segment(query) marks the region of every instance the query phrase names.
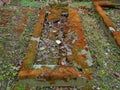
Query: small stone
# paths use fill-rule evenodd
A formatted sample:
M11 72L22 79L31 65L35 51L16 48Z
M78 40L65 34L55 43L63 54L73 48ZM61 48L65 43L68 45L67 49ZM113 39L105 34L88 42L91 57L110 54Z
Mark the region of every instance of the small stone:
M58 31L54 30L51 32L55 32L54 33Z
M36 60L39 62L44 61L41 59Z
M104 63L104 66L107 66L107 63Z
M61 44L61 41L60 40L56 40L57 45L58 44Z
M38 49L43 50L47 47L42 46L44 47L41 47Z
M107 51L105 54L106 55L108 55Z
M109 27L110 32L111 31L115 31L116 30L112 27Z
M58 23L59 24L61 24L60 20Z
M100 87L98 87L97 90L100 90Z

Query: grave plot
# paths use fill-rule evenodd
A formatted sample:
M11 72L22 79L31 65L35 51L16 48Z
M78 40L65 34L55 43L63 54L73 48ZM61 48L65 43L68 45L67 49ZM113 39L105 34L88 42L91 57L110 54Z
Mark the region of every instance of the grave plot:
M46 10L43 8L40 12L40 14L36 23L34 29L29 45L27 49L25 57L24 57L22 66L20 71L18 75L19 80L16 86L15 90L17 90L19 87L31 89L29 88L33 86L34 87L39 86L39 84L40 84L44 86L60 86L58 85L65 86L77 86L81 88L82 87L88 85L88 86L92 84L91 82L92 78L92 71L89 66L92 66L92 62L85 38L82 28L81 22L77 11L71 8L56 9L52 8Z
M120 29L117 23L116 24L112 23L115 21L112 22L112 21L102 8L103 7L112 7L119 6L119 4L116 4L109 1L93 1L95 7L98 13L99 13L103 20L109 31L106 31L110 33L108 34L111 34L115 40L119 47L120 45L120 30L118 29ZM119 16L119 9L118 11L118 18ZM119 21L120 20L116 21L119 22ZM113 17L114 17L114 16L113 15Z

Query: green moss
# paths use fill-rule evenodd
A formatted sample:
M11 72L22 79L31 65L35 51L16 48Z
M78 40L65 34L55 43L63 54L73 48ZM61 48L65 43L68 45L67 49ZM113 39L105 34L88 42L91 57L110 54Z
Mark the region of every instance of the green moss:
M21 5L26 6L34 7L35 6L41 6L47 4L46 2L42 2L34 1L25 0L21 0L20 4L21 2Z
M19 87L16 89L21 90L25 90L25 88L23 87Z
M92 3L93 2L73 2L72 5L75 6L84 6L91 7Z

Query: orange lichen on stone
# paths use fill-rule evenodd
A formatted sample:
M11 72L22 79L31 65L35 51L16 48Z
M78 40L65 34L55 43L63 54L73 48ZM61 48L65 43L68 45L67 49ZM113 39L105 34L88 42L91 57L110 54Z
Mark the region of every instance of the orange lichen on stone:
M100 3L95 2L94 4L96 8L96 9L98 12L102 17L104 21L108 28L109 27L114 27L112 28L116 29L115 25L114 25L106 14L105 12L99 4Z
M45 12L43 8L40 12L40 17L39 15L38 20L36 24L32 35L34 36L32 37L39 37L43 27L44 18L45 16Z
M50 9L50 15L49 13L47 20L48 18L48 22L55 21L59 20L59 18L61 15L62 10L60 9Z
M41 77L45 79L52 80L62 80L60 79L64 80L64 78L69 78L82 77L88 79L93 79L88 75L86 75L81 72L78 71L73 68L74 67L68 66L57 66L53 69L51 69L45 66L44 66L39 69L24 69L20 71L19 76L18 74L19 79L25 79L32 78Z
M38 69L34 70L36 69L25 68L27 69L22 69L19 73L18 75L19 79L26 79L31 78L35 78L40 75L42 74L42 70Z
M86 62L86 57L87 59L86 54L82 55L78 53L79 51L85 48L86 44L85 38L84 34L82 30L82 25L80 20L79 15L77 11L78 10L75 10L71 8L69 8L69 14L68 19L69 27L68 27L71 31L75 32L75 33L78 37L78 41L77 39L73 45L74 49L73 47L72 52L73 54L67 57L69 57L69 60L73 60L73 62L77 64L79 66L83 68L89 67L88 66Z
M85 47L86 45L85 37L83 32L82 29L82 25L80 20L79 15L77 11L78 10L75 10L71 8L69 8L69 14L68 19L69 25L69 29L77 34L78 38L79 39L75 42L74 47L78 49L81 49Z
M100 5L101 6L115 6L115 3L113 3L109 1L96 1L98 2L94 2Z
M61 9L57 9L51 8L49 11L54 14L61 15L61 11L63 11Z
M115 31L111 33L113 34L113 35L116 40L117 43L120 47L120 31Z
M87 58L86 54L80 55L82 54L76 53L79 52L73 49L72 52L74 53L72 55L68 56L68 60L72 61L78 65L79 67L83 68L87 68L88 66L87 61L86 63L86 58Z

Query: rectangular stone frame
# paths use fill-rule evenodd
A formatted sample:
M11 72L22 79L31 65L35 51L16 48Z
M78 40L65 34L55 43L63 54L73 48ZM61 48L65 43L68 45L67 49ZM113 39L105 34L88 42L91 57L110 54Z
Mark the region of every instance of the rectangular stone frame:
M19 81L19 85L21 86L22 86L27 83L31 86L34 83L29 83L35 80L34 86L40 85L40 84L44 86L59 86L57 85L66 86L76 86L80 87L88 85L88 86L92 84L91 82L93 82L90 80L93 80L92 75L91 77L92 73L91 71L92 70L86 69L90 67L85 67L85 69L84 73L78 71L74 68L71 66L56 66L53 71L51 68L50 68L44 65L39 69L35 69L32 67L35 59L35 57L37 53L39 37L43 27L43 24L45 16L45 11L44 7L40 12L40 15L34 29L30 43L27 49L26 55L25 55L21 69L18 75ZM84 33L82 31L82 24L81 24L79 16L77 10L75 10L71 8L69 8L68 11L70 13L68 19L69 23L71 23L71 30L74 30L80 37L82 33L83 35L83 37L77 42L84 42L80 44L76 44L79 45L77 46L85 50L88 50L86 46L86 43ZM38 77L42 75L44 73L46 73L47 74L42 77L43 78L47 80L44 82L35 81L36 80L36 77ZM85 58L82 55L81 60ZM68 78L72 79L69 82ZM17 84L15 90L17 90L17 86L18 86ZM54 81L59 81L55 83L54 82ZM72 24L73 23L75 24ZM21 82L21 85L20 84Z

